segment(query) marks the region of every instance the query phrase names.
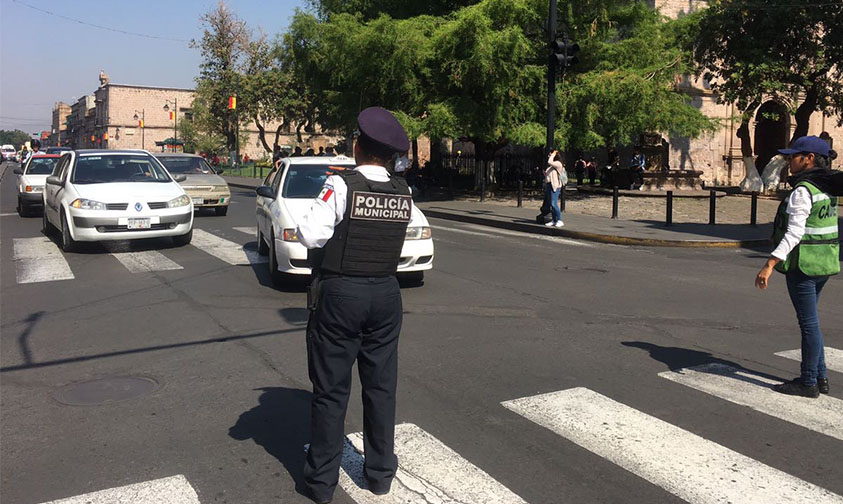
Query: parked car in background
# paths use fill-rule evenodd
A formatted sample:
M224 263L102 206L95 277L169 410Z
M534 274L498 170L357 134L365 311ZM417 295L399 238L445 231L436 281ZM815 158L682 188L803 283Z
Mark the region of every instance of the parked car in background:
M2 161L17 161L17 152L13 145L7 144L0 147L0 154L2 154Z
M227 183L206 161L203 157L193 154L165 153L155 153L157 158L167 169L172 175L183 175L187 178L181 184L183 188L192 201L195 208L213 208L218 216L223 216L227 214L231 194Z
M46 147L45 152L48 154L58 154L60 155L64 153L73 150L69 147L56 146Z
M43 210L43 204L42 193L46 182L46 178L51 175L60 157L59 155L38 154L31 157L23 167L14 169L14 172L17 176L17 210L19 215L23 217L31 214L36 210Z
M47 177L44 193L43 227L46 234L57 228L61 235L60 246L65 251L74 251L80 241L126 240L170 236L176 246L186 245L192 240L193 214L193 203L179 184L185 176L171 176L161 163L148 152L139 150L79 150L66 153L60 159L52 175Z
M277 284L283 283L285 274L300 275L309 275L311 270L307 260L307 249L300 243L296 234L298 221L310 210L314 200L319 194L330 171L334 169L351 169L355 167L354 160L344 156L331 157L305 157L285 158L279 169L269 174L261 186L257 188L256 205L258 251L262 254L269 254L269 269L273 282ZM433 269L434 245L429 224L424 214L414 203L397 271L398 278L406 282L418 284L423 283L424 271Z

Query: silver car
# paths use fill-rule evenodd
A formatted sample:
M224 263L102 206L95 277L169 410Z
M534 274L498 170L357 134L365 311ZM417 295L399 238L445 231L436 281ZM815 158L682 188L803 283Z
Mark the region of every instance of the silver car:
M156 153L155 156L173 176L184 175L187 179L181 183L182 188L191 199L195 208L213 208L218 216L223 216L227 214L231 196L229 187L226 182L201 156L193 154L167 153Z

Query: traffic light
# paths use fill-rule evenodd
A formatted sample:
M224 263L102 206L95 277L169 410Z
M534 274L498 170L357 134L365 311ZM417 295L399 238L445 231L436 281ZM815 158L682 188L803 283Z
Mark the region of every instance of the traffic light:
M566 37L565 35L561 35L554 40L551 44L552 57L555 57L563 72L567 68L578 63L578 59L576 55L580 51L580 46Z

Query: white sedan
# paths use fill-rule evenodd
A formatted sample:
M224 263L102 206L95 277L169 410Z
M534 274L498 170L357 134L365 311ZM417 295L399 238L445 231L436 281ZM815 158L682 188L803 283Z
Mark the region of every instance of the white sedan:
M46 178L51 175L60 157L59 155L49 155L39 154L30 157L26 164L23 167L14 169L14 172L17 176L17 209L20 216L28 216L33 210L42 208L43 202L42 193L46 182Z
M296 235L297 223L310 209L313 201L319 193L331 167L350 169L355 166L352 159L342 156L332 157L297 157L284 159L279 170L270 174L257 190L256 205L258 250L262 254L269 254L269 267L273 282L277 284L282 283L284 274L309 275L311 271L307 259L307 250L298 240ZM397 271L399 278L418 284L423 282L424 271L433 269L434 247L429 224L423 213L414 204Z
M178 183L180 178L173 178L159 161L146 151L134 150L81 150L67 153L62 156L52 176L47 177L44 193L43 232L48 233L54 228L61 232L61 246L64 251L73 251L81 241L125 240L171 236L176 246L189 244L192 237L193 215L193 203Z

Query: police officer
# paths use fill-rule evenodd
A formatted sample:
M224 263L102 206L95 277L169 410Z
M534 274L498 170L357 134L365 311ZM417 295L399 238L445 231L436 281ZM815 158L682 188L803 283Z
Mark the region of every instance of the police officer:
M388 494L397 466L397 458L394 452L398 338L402 322L402 299L395 275L412 209L410 191L404 178L392 176L392 163L410 147L405 131L391 113L379 106L362 110L357 119L359 136L353 150L357 166L354 170L340 171L328 177L319 195L297 229L299 239L309 250L309 258L314 274L308 293L308 307L311 311L307 331L308 368L313 390L311 409L311 440L304 470L305 483L312 499L320 503L330 502L337 484L344 441L344 420L350 391L352 367L356 359L363 391L365 474L369 490L378 495Z
M824 344L819 325L817 306L820 294L829 277L840 272L838 226L837 195L843 194L843 181L838 173L829 171L829 144L815 136L806 136L796 140L789 149L782 149L778 152L789 156L789 168L792 176L787 180L794 188L787 199L780 204L775 221L773 240L775 248L765 265L757 275L755 285L762 290L767 288L773 269L785 274L788 291L797 315L802 341L801 373L799 377L773 387L775 391L785 394L816 398L821 393L830 392L824 356Z
M29 159L33 156L39 154L44 154L40 150L41 145L40 140L35 139L30 142L31 149L27 151L25 155L22 159L21 166L24 166Z

